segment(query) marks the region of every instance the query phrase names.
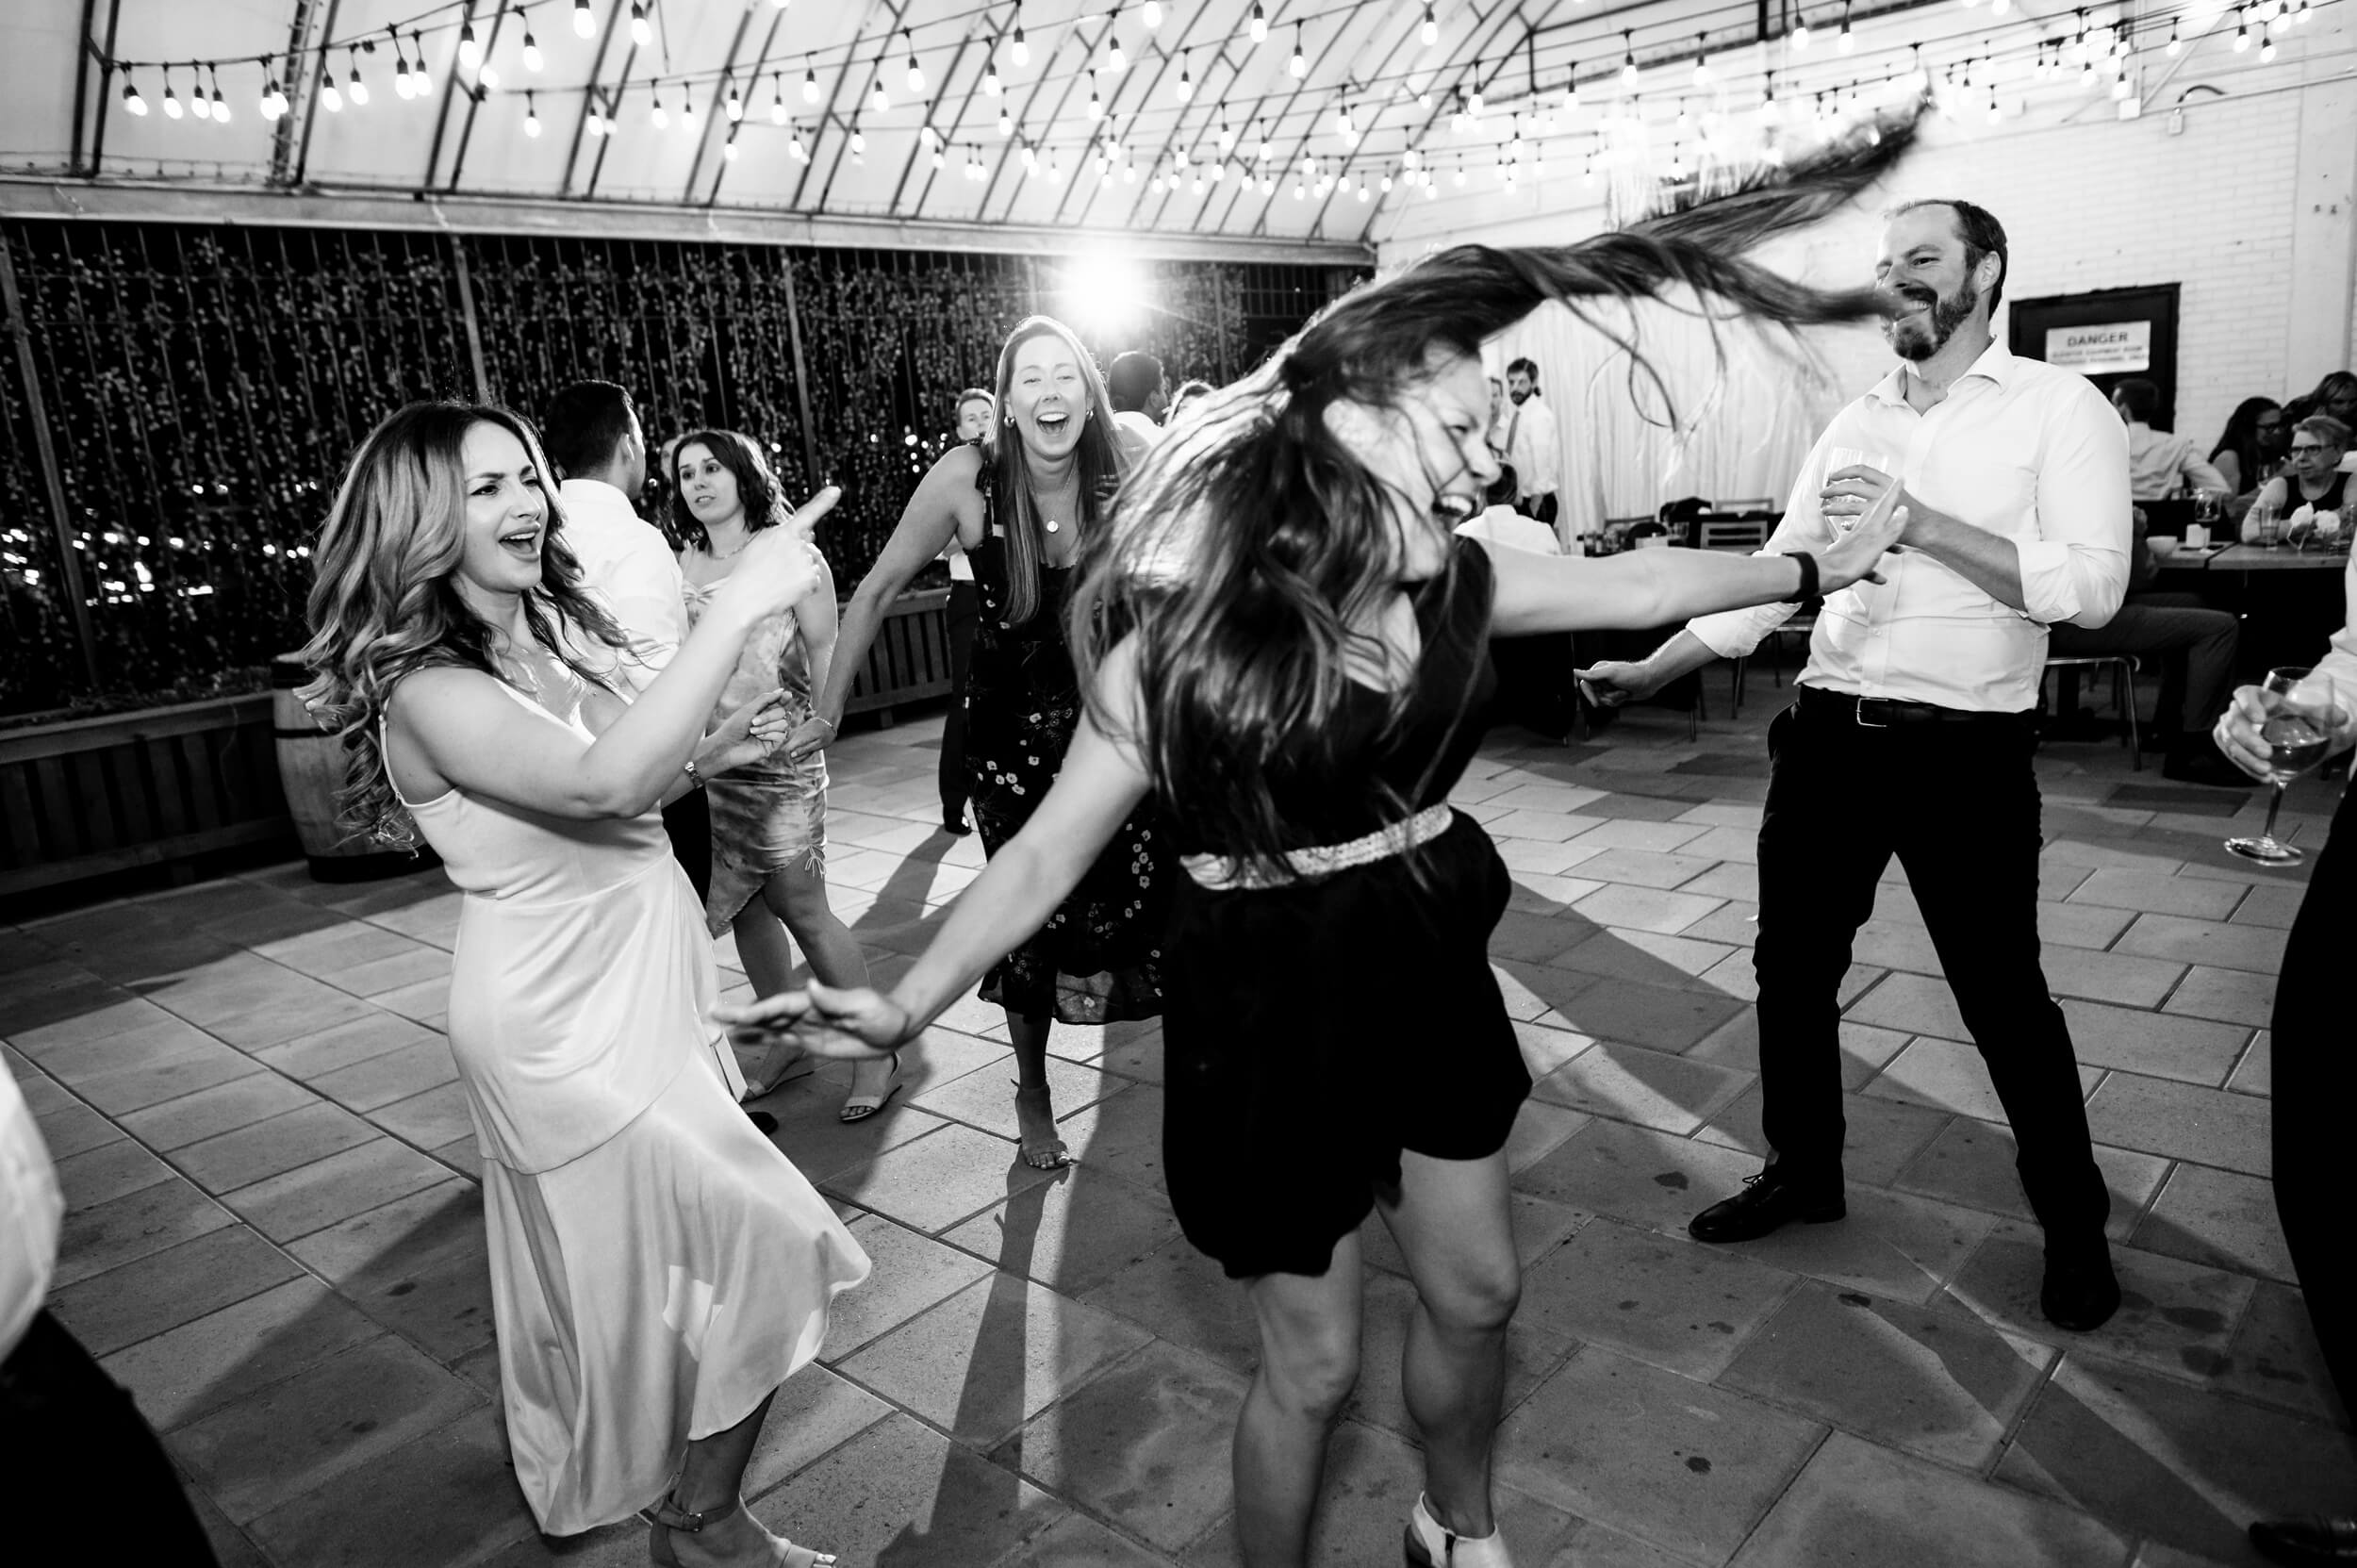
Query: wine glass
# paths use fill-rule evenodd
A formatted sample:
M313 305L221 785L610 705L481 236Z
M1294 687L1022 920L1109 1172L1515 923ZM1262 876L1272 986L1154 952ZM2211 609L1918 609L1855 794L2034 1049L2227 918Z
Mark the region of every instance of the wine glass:
M2320 763L2330 750L2333 734L2347 718L2332 701L2332 687L2324 683L2303 687L2313 671L2307 667L2281 667L2269 670L2261 688L2268 713L2261 732L2270 748L2268 781L2272 793L2265 829L2260 836L2229 839L2225 847L2234 854L2270 866L2291 866L2305 860L2304 851L2276 839L2273 832L2285 786Z
M1836 446L1827 451L1825 473L1828 477L1845 468L1861 467L1874 469L1887 476L1896 476L1901 467L1899 459L1876 451ZM1848 533L1870 507L1865 502L1842 496L1823 510L1825 520L1838 533Z

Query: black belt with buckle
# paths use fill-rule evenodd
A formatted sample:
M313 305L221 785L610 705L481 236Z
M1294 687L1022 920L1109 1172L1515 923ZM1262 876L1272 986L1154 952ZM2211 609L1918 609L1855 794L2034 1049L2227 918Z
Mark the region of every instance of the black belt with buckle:
M1864 728L1886 728L1920 723L1940 722L1961 723L2022 722L2025 715L2000 712L1955 709L1916 701L1866 697L1805 685L1798 687L1803 707L1850 720Z

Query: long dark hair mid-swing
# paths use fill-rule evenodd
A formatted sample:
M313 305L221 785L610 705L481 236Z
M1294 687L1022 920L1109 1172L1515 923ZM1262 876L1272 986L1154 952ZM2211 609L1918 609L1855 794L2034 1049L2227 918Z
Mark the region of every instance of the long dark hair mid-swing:
M1329 431L1325 413L1340 400L1389 408L1456 356L1477 356L1484 342L1552 299L1628 351L1637 372L1667 394L1635 345L1624 313L1592 308L1661 295L1714 323L1731 312L1786 328L1877 317L1886 305L1871 288L1829 292L1785 279L1742 255L1767 238L1830 215L1892 166L1911 142L1920 105L1736 191L1566 247L1507 249L1467 244L1441 252L1330 306L1248 379L1212 394L1151 450L1122 493L1113 526L1085 538L1086 569L1070 608L1069 635L1094 701L1096 666L1118 639L1133 643L1143 734L1134 734L1158 796L1202 849L1273 868L1290 842L1268 788L1272 763L1337 734L1351 652L1402 578L1393 494ZM1430 590L1453 597L1462 588L1453 565ZM1413 691L1403 687L1392 701L1395 724ZM1099 724L1127 723L1097 707Z
M705 428L682 437L671 449L672 473L665 476L668 482L672 511L671 531L678 545L711 552L709 536L686 506L676 470L681 458L691 446L702 444L735 479L749 535L788 520L791 509L785 503L780 481L754 440L737 432Z
M1035 502L1030 458L1019 433L1013 429L1010 400L1018 352L1025 343L1043 337L1055 337L1071 355L1081 374L1086 405L1077 450L1081 514L1077 523L1083 544L1105 532L1103 523L1125 470L1109 393L1093 359L1072 330L1051 317L1034 314L1017 324L1001 347L995 380L997 414L982 445L991 488L992 512L1005 541L1008 606L1005 621L1012 626L1028 622L1040 607L1040 572L1045 552L1045 521Z
M347 748L346 782L338 797L340 817L354 833L405 848L415 842L414 827L390 785L377 725L399 681L421 668L454 665L506 681L494 653L501 634L470 606L454 581L465 546L468 481L464 454L466 437L479 422L500 425L520 440L546 488L540 583L524 597L524 613L534 639L586 680L607 685L602 668L629 641L582 585L579 564L564 536L563 514L536 433L523 418L495 405L420 401L388 416L361 441L338 487L315 555L316 575L306 608L312 635L301 653L315 678L299 692L317 722L341 735Z

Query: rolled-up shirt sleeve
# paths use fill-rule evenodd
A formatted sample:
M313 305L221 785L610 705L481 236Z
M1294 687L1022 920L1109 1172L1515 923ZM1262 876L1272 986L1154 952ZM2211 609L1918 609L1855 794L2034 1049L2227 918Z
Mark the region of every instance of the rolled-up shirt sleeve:
M660 536L651 529L640 530L644 537L633 537L615 564L606 590L612 614L631 638L633 658L624 664L624 674L635 691L643 691L671 660L689 633L679 568Z
M1820 501L1832 432L1830 428L1806 456L1791 491L1781 521L1759 554L1820 551L1831 541L1830 529L1822 518ZM1748 656L1770 633L1800 610L1798 602L1780 602L1695 618L1685 628L1722 658Z
M2044 625L2067 621L2088 629L2102 626L2115 616L2126 593L2133 522L2126 430L2117 415L2089 384L2082 383L2052 411L2038 470L2034 536L2016 538L2026 617Z

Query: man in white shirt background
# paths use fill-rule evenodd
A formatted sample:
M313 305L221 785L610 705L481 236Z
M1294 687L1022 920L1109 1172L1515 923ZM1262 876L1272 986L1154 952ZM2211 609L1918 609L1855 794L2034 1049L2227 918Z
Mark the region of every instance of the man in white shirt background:
M1897 312L1883 330L1903 363L1834 419L1806 459L1769 553L1820 547L1894 485L1909 520L1879 584L1863 582L1825 599L1793 704L1770 728L1772 777L1759 840L1760 909L1755 960L1767 1169L1689 1226L1705 1242L1754 1240L1790 1221L1825 1222L1844 1216L1839 988L1884 869L1896 853L2019 1147L2019 1174L2046 1237L2044 1315L2065 1329L2090 1330L2110 1317L2119 1300L2104 1231L2110 1198L2094 1159L2071 1039L2040 969L2036 895L2040 837L2034 714L2051 622L2102 626L2123 598L2132 528L2123 425L2086 379L2007 354L1989 330L2009 261L2003 226L1970 203L1911 202L1888 216L1874 273ZM1698 619L1640 664L1604 664L1580 673L1599 701L1624 702L1719 657L1745 654L1793 609L1781 604Z
M1108 370L1106 379L1107 391L1114 411L1114 423L1129 456L1134 460L1160 438L1162 432L1160 421L1168 403L1168 385L1164 368L1157 357L1142 351L1129 351L1116 355Z
M1508 365L1506 388L1510 406L1505 413L1505 428L1500 437L1500 457L1518 476L1515 508L1553 527L1558 518L1559 438L1553 414L1538 389L1538 366L1528 357L1518 357ZM1568 552L1571 541L1558 535L1558 541Z
M648 482L648 455L642 426L628 390L611 382L583 380L559 389L546 408L542 427L544 449L562 480L558 494L565 518L564 537L579 558L585 586L599 598L633 643L618 671L634 692L643 691L670 661L688 634L682 575L671 547L659 529L639 517L635 504ZM690 790L663 810L674 851L701 901L708 889L710 874L709 810L702 790Z
M2152 429L2150 421L2158 416L2161 395L2157 384L2139 376L2122 380L2114 387L2110 400L2128 430L2132 498L2137 502L2171 500L2207 489L2227 493L2231 490L2223 475L2210 463L2191 437Z
M2357 1268L2352 1266L2339 1181L2348 1112L2357 1093L2357 1055L2351 1052L2346 966L2357 944L2357 790L2344 789L2288 937L2276 984L2270 1033L2271 1181L2284 1241L2326 1369L2345 1407L2357 1407ZM2254 1523L2249 1533L2268 1560L2284 1563L2357 1562L2357 1507L2340 1512ZM2357 745L2357 563L2344 575L2349 598L2348 620L2309 679L2318 697L2340 711L2329 755ZM2255 780L2267 777L2271 746L2261 732L2274 701L2259 687L2244 686L2214 730L2219 750Z
M965 817L968 784L964 752L964 702L971 653L981 605L971 562L954 533L944 552L951 580L946 611L950 657L950 689L937 773L944 831L962 836L974 831ZM996 406L994 394L981 388L967 388L959 394L954 438L961 443L983 442L992 431Z

